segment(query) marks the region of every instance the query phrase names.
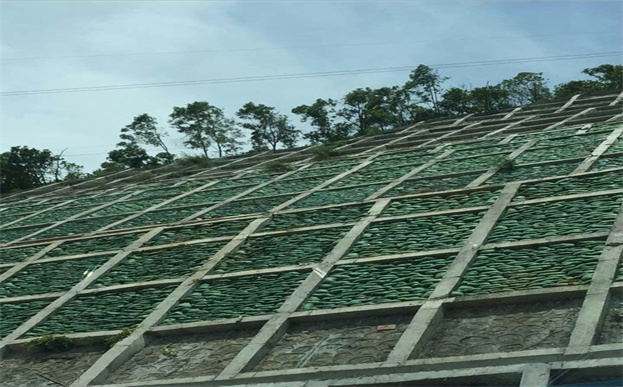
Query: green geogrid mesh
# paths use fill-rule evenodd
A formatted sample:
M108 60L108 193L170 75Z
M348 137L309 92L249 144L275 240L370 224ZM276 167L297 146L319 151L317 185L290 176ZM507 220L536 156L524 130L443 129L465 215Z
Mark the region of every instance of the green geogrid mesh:
M541 182L530 184L525 184L521 186L517 194L514 198L514 201L518 201L542 198L553 196L557 196L591 192L605 190L619 189L623 188L623 170L619 170L597 175L576 176Z
M574 162L555 163L528 165L515 165L510 168L504 168L499 171L486 182L488 184L507 183L505 182L515 181L537 179L552 176L558 176L567 175L580 165L581 160Z
M200 283L189 295L181 299L177 306L173 308L161 323L163 325L167 324L184 323L197 321L258 315L275 312L296 287L304 280L308 273L301 271L291 271L276 273L264 274L256 276L249 276L215 279Z
M211 211L203 216L205 218L212 218L257 213L266 212L294 197L294 195L282 195L278 196L233 201Z
M34 300L32 301L13 303L0 303L0 323L0 337L3 337L10 333L50 303L52 300Z
M55 334L59 335L71 333L123 329L139 323L175 288L173 285L157 287L79 295L54 312L50 317L38 324L25 334L25 337L31 337Z
M590 282L600 254L605 244L603 240L596 241L584 241L560 243L554 243L546 245L489 250L479 252L463 277L458 288L451 294L455 296L493 293L543 288L559 286L584 285Z
M63 236L78 235L84 234L95 231L103 227L119 220L123 219L126 215L120 215L116 216L111 216L92 218L88 218L69 221L60 225L45 231L38 235L29 239L39 239Z
M349 264L336 266L306 300L302 306L301 310L319 309L407 301L427 298L444 274L453 257L443 256L435 256L384 262Z
M49 262L34 263L27 266L0 284L0 297L12 297L45 293L54 292L66 291L91 273L108 260L111 256L100 256Z
M614 156L606 157L602 156L592 166L591 170L601 170L613 168L619 168L623 167L623 155Z
M77 214L93 207L88 206L80 207L75 207L70 204L62 207L47 211L23 220L14 225L31 225L47 223L51 223L63 220L69 217Z
M247 226L253 219L247 219L241 220L211 223L166 229L162 231L143 245L148 246L166 244L182 242L199 239L230 236L235 236Z
M178 222L193 214L211 206L212 204L208 203L208 204L196 206L171 208L172 209L156 210L147 212L135 218L131 219L116 226L112 229L122 229L140 227L163 224Z
M310 190L323 182L331 178L331 176L318 176L306 178L281 180L274 182L255 191L249 194L247 197L252 198L266 196L277 195L300 192Z
M46 257L51 257L75 255L98 252L120 250L126 247L138 239L140 234L130 233L131 234L126 234L84 239L73 241L66 241L46 254Z
M561 146L532 148L522 153L515 161L522 164L558 160L580 158L584 158L590 155L595 148L601 141L596 142L598 143L588 144L572 144Z
M19 238L21 238L31 234L46 227L45 225L38 225L36 226L26 226L22 227L8 228L0 230L0 243L5 243L10 242Z
M217 189L208 188L207 190L197 192L174 201L162 207L162 208L183 207L207 203L215 203L236 195L254 186L252 185L246 185L244 186L232 187Z
M382 255L413 252L436 249L458 247L470 234L482 216L483 212L472 212L468 213L441 215L386 221L372 222L347 253L345 259Z
M623 196L619 195L608 195L585 198L514 206L507 209L501 218L494 227L487 240L489 242L512 241L524 239L558 236L573 234L609 231L616 219Z
M387 182L403 176L418 166L416 164L400 165L384 168L374 168L374 164L371 164L366 167L359 170L339 180L331 185L330 188L342 187L361 184L381 182Z
M494 203L499 195L499 191L490 191L479 191L439 196L416 197L392 200L382 213L382 216L393 216L413 214L421 212L441 211L451 209L482 206L488 206Z
M384 186L386 184L372 184L348 188L329 190L324 190L315 192L308 196L296 202L287 208L303 208L328 205L334 205L362 201L369 196Z
M364 216L368 215L371 204L363 204L361 205L346 206L326 208L322 209L289 213L276 214L266 223L262 227L261 231L283 230L316 225L335 223L345 223L354 222Z
M0 249L0 264L9 263L20 262L42 250L46 245L28 246L24 247Z
M507 155L506 152L505 154L501 154L477 156L461 159L446 160L440 161L430 166L419 173L418 176L427 176L457 173L467 171L486 170L503 162Z
M464 188L466 186L482 173L478 172L474 173L463 174L455 176L443 177L415 178L406 180L381 196L383 197L390 197L428 192L441 191Z
M226 242L209 242L148 251L133 252L95 282L94 287L98 287L148 281L184 277L191 274L216 253Z
M261 269L265 268L313 263L321 260L345 234L350 228L344 227L308 231L282 235L271 235L248 238L245 243L232 253L226 256L216 267L212 272L219 273Z
M613 144L611 144L605 152L605 154L607 154L623 152L623 137L620 136Z
M94 217L115 215L136 213L160 203L170 198L172 196L167 196L163 197L156 197L141 199L137 199L118 202L92 213L87 216L89 217Z

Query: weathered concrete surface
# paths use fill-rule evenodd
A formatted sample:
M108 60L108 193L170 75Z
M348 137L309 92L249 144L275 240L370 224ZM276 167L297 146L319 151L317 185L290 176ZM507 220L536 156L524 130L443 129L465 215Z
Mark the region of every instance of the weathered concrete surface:
M623 342L623 296L619 295L612 295L607 305L603 322L598 338L597 343L602 344L619 343Z
M419 352L415 352L413 357L419 358L470 355L486 353L518 351L542 348L565 347L567 343L580 307L581 300L577 299L543 302L533 302L522 304L504 304L464 308L449 308L436 332L428 342L424 344Z
M227 364L248 342L256 331L228 331L211 333L186 335L176 335L155 338L144 348L115 371L108 379L108 383L117 383L135 381L144 381L169 378L189 377L218 374Z
M89 367L105 352L105 348L75 348L67 351L50 353L40 352L30 352L15 354L8 354L6 358L0 361L0 386L67 386Z
M318 321L298 323L292 323L288 330L278 343L273 347L255 369L260 370L266 370L366 363L383 362L410 321L410 315L392 315L384 316L326 321Z

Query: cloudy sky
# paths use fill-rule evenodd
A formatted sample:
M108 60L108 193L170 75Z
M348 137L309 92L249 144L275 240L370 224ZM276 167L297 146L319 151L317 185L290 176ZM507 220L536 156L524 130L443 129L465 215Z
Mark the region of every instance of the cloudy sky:
M0 1L1 87L2 92L227 78L280 74L306 73L379 67L430 65L498 59L538 57L618 51L623 40L623 1L440 1L249 1L125 1ZM67 158L92 170L99 165L117 141L118 130L144 111L157 117L164 127L171 108L201 99L223 108L231 116L244 102L251 101L272 105L285 113L298 104L311 102L316 98L338 98L351 89L368 86L376 87L402 83L409 71L390 72L315 78L179 86L48 94L0 96L0 152L16 144L65 152ZM581 69L604 63L621 63L620 55L602 58L463 67L441 69L442 74L452 77L447 86L478 86L508 78L520 71L543 71L552 84L579 78ZM182 152L181 139L173 131L168 139L175 151Z

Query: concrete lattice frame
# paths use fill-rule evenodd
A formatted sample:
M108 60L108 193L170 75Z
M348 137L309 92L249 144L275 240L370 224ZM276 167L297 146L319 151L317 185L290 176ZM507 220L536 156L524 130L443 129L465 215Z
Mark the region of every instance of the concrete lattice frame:
M486 139L501 135L499 144L508 143L520 133L531 132L530 126L523 125L550 113L557 113L556 123L536 124L535 131L549 131L568 125L602 106L599 102L573 111L574 104L583 101L578 94L562 105L546 106L542 111L517 108L506 114L490 119L470 115L423 129L417 124L400 131L397 137L368 149L364 144L375 139L360 139L341 148L362 150L354 155L364 156L359 164L290 199L259 216L238 216L227 219L247 219L251 222L237 236L212 238L142 249L143 244L163 231L166 226L141 227L142 233L134 242L114 255L94 273L65 292L0 299L0 303L21 300L51 298L56 299L0 341L0 352L30 341L19 337L77 295L162 284L178 284L174 291L151 312L129 336L116 344L96 361L72 386L82 386L102 383L108 374L145 345L145 335L151 331L166 332L184 332L191 328L236 327L251 322L263 322L263 326L251 341L219 375L153 382L147 384L192 384L210 382L215 384L235 382L255 384L264 381L284 381L285 385L295 385L295 380L309 380L299 385L347 385L506 373L521 374L521 386L548 385L550 369L619 365L611 356L623 353L623 344L592 345L604 312L604 307L612 291L623 287L612 282L623 251L623 209L610 233L592 233L490 244L483 243L491 230L523 183L556 179L550 177L506 184L496 202L490 206L430 212L395 218L404 218L478 210L487 211L461 248L338 261L371 222L390 217L380 217L381 211L395 198L450 194L476 190L500 169L503 164L489 168L463 189L379 198L389 190L453 153L443 149L453 136L467 135L489 121L500 122L503 126L482 136ZM558 241L580 240L607 236L607 241L589 286L574 286L515 292L511 294L471 297L470 303L485 303L494 298L517 301L546 299L557 294L584 294L584 300L567 347L499 354L470 355L439 359L409 360L409 356L430 334L432 326L439 320L441 307L459 301L449 295L478 250L490 246L535 245ZM339 225L352 227L320 263L303 266L311 270L309 275L274 314L163 327L156 326L168 311L199 282L211 278L293 270L301 270L301 266L255 270L212 276L209 271L222 259L237 249L249 236L286 234L295 231L322 229ZM290 320L321 316L326 319L362 315L373 310L377 312L416 311L412 321L384 363L275 371L247 372L286 330ZM450 252L458 253L428 300L314 311L297 311L298 307L334 266L354 262L392 260ZM434 131L436 136L406 149L429 149L435 156L428 162L389 182L366 199L372 206L367 216L354 223L311 226L287 231L261 232L260 227L275 214L302 211L286 209L291 205L370 165L374 159L402 141L410 141ZM93 289L87 287L132 252L144 249L168 248L183 244L204 242L213 240L229 240L227 244L186 279L171 279ZM293 155L304 155L301 167L254 186L215 205L197 212L184 219L180 224L198 224L214 222L190 222L195 218L309 167L308 158L300 150L279 156L279 160L287 160ZM597 175L605 172L586 172L623 133L623 127L617 127L584 159L570 175ZM114 235L127 230L109 230L114 226L214 185L218 181L212 181L96 230L90 235ZM6 244L13 245L33 237L42 232L132 197L141 191L134 191L115 200L79 213ZM64 238L43 243L40 251L0 275L1 283L64 242ZM520 203L526 204L618 193L623 189L530 200ZM506 157L505 162L513 161L537 142L529 141ZM71 204L71 199L1 226L5 228L28 217ZM621 102L622 95L598 97L612 107ZM68 335L78 337L115 335L118 331ZM221 166L191 176L207 177ZM241 178L253 168L248 167L232 176ZM55 260L82 258L90 255L83 254ZM315 208L339 207L344 205L333 205ZM242 163L241 159L224 165ZM352 374L364 375L353 380ZM57 193L62 194L67 188L60 188ZM257 165L276 160L270 158ZM32 200L28 198L10 205ZM504 121L517 119L508 125ZM127 176L112 181L123 181Z

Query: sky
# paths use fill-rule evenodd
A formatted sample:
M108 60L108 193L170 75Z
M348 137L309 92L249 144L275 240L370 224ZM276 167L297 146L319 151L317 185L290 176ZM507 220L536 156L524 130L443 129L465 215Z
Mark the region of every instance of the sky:
M476 0L290 1L21 1L0 0L0 92L146 83L153 83L405 66L432 65L499 59L528 58L615 51L623 49L623 1L480 1ZM317 98L339 98L354 88L387 86L404 83L409 70L398 71L326 77L219 83L97 91L0 96L0 152L19 145L62 151L68 160L85 166L86 172L97 168L117 142L120 129L141 113L152 114L169 134L167 141L175 153L185 152L180 135L166 125L173 106L183 106L194 101L207 101L222 108L230 117L248 100L273 106L285 114L299 104L311 103ZM542 72L552 85L582 77L581 70L604 63L622 63L621 56L439 69L449 79L445 86L473 87L500 82L522 71ZM305 131L309 128L292 116L298 128Z

